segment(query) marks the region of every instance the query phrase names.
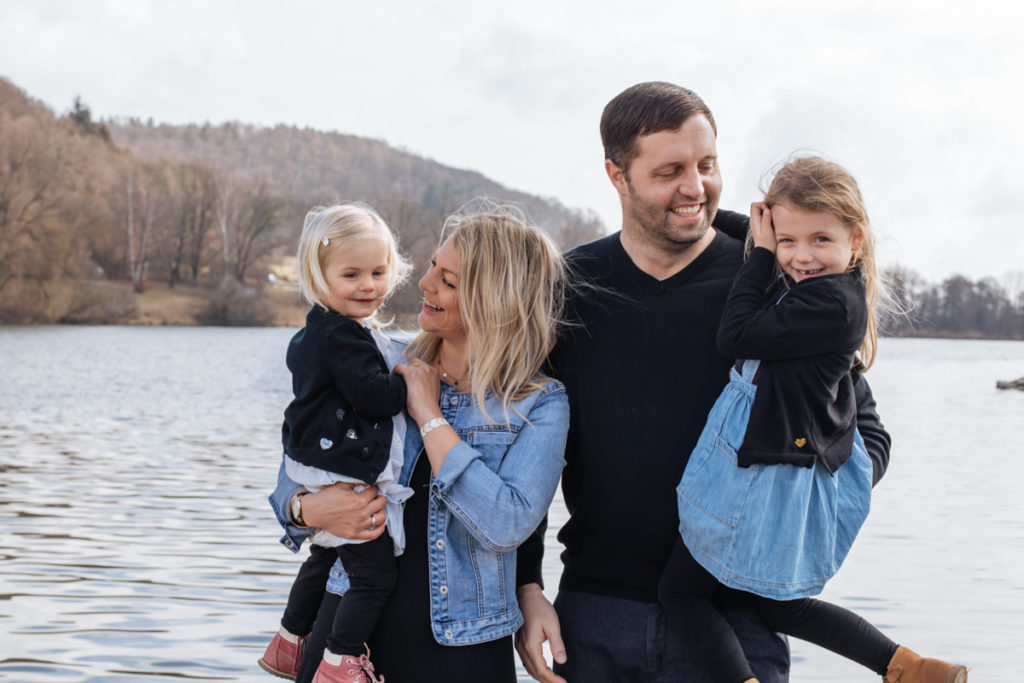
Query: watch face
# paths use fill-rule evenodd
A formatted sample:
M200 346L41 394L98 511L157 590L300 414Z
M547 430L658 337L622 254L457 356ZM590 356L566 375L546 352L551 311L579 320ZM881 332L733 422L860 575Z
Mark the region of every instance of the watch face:
M291 513L292 521L300 524L302 523L301 508L301 496L297 495L291 500Z

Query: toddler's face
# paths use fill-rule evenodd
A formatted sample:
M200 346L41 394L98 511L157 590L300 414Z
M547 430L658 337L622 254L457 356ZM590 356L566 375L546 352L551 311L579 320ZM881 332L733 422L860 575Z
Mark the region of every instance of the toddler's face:
M333 310L345 316L361 321L371 316L381 304L387 292L388 278L388 247L382 239L359 239L340 244L329 253L324 264L323 271L328 288L324 302Z

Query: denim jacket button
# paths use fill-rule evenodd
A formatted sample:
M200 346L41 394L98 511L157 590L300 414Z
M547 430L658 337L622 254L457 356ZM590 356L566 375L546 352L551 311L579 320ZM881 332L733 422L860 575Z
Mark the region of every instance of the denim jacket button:
M448 589L447 586L442 585L441 587L440 585L439 591L442 595L446 595L448 593Z
M446 633L444 634L447 639L451 639L453 638L453 634L452 631L449 630L444 632Z
M438 539L436 543L436 546L441 549L445 548L445 543L443 539Z

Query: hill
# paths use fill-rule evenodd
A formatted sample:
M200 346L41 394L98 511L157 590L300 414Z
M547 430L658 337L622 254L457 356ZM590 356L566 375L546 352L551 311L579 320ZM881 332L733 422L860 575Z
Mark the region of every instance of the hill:
M267 128L242 123L171 125L129 119L96 121L79 98L66 115L59 115L0 77L0 322L161 322L140 295L158 284L168 291L158 299L165 302L187 286L188 292L175 310L197 311L197 322L240 324L292 320L293 312L280 313L281 293L268 291L272 273L281 273L288 254L293 254L305 212L312 206L340 200L359 200L374 206L399 234L402 251L422 270L434 248L444 216L478 195L518 205L565 249L602 234L604 228L593 214L567 208L556 200L511 190L474 171L455 169L368 138L283 125ZM420 299L414 285L408 286L389 301L393 314L415 310Z

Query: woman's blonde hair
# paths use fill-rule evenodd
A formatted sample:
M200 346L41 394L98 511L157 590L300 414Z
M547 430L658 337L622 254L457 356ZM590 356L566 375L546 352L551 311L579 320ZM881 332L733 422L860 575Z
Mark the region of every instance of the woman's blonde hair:
M566 282L565 264L554 241L539 228L529 225L521 211L514 207L494 204L486 200L475 200L445 220L439 244L451 239L459 255L457 295L460 314L467 336L469 355L469 376L474 400L490 419L483 407L485 395L488 390L500 398L507 418L513 402L521 400L549 381L538 373L554 345L562 322ZM436 334L421 332L410 345L406 355L432 363L437 361L441 340Z
M353 241L360 239L379 239L385 244L388 254L387 291L385 295L385 301L409 275L412 265L399 254L395 236L383 219L370 207L361 203L348 203L315 207L306 214L298 248L297 257L300 290L308 303L328 310L325 300L329 289L323 271L327 258Z
M868 319L866 335L858 352L859 360L863 370L870 368L876 356L878 332L877 311L880 304L888 299L886 287L877 270L875 258L875 245L865 204L858 185L853 176L841 165L818 156L800 156L789 159L776 172L765 194L764 202L770 207L784 201L807 211L828 213L845 225L853 236L859 232L862 236L861 246L853 254L849 269L858 268L865 285ZM753 237L748 234L748 245Z

